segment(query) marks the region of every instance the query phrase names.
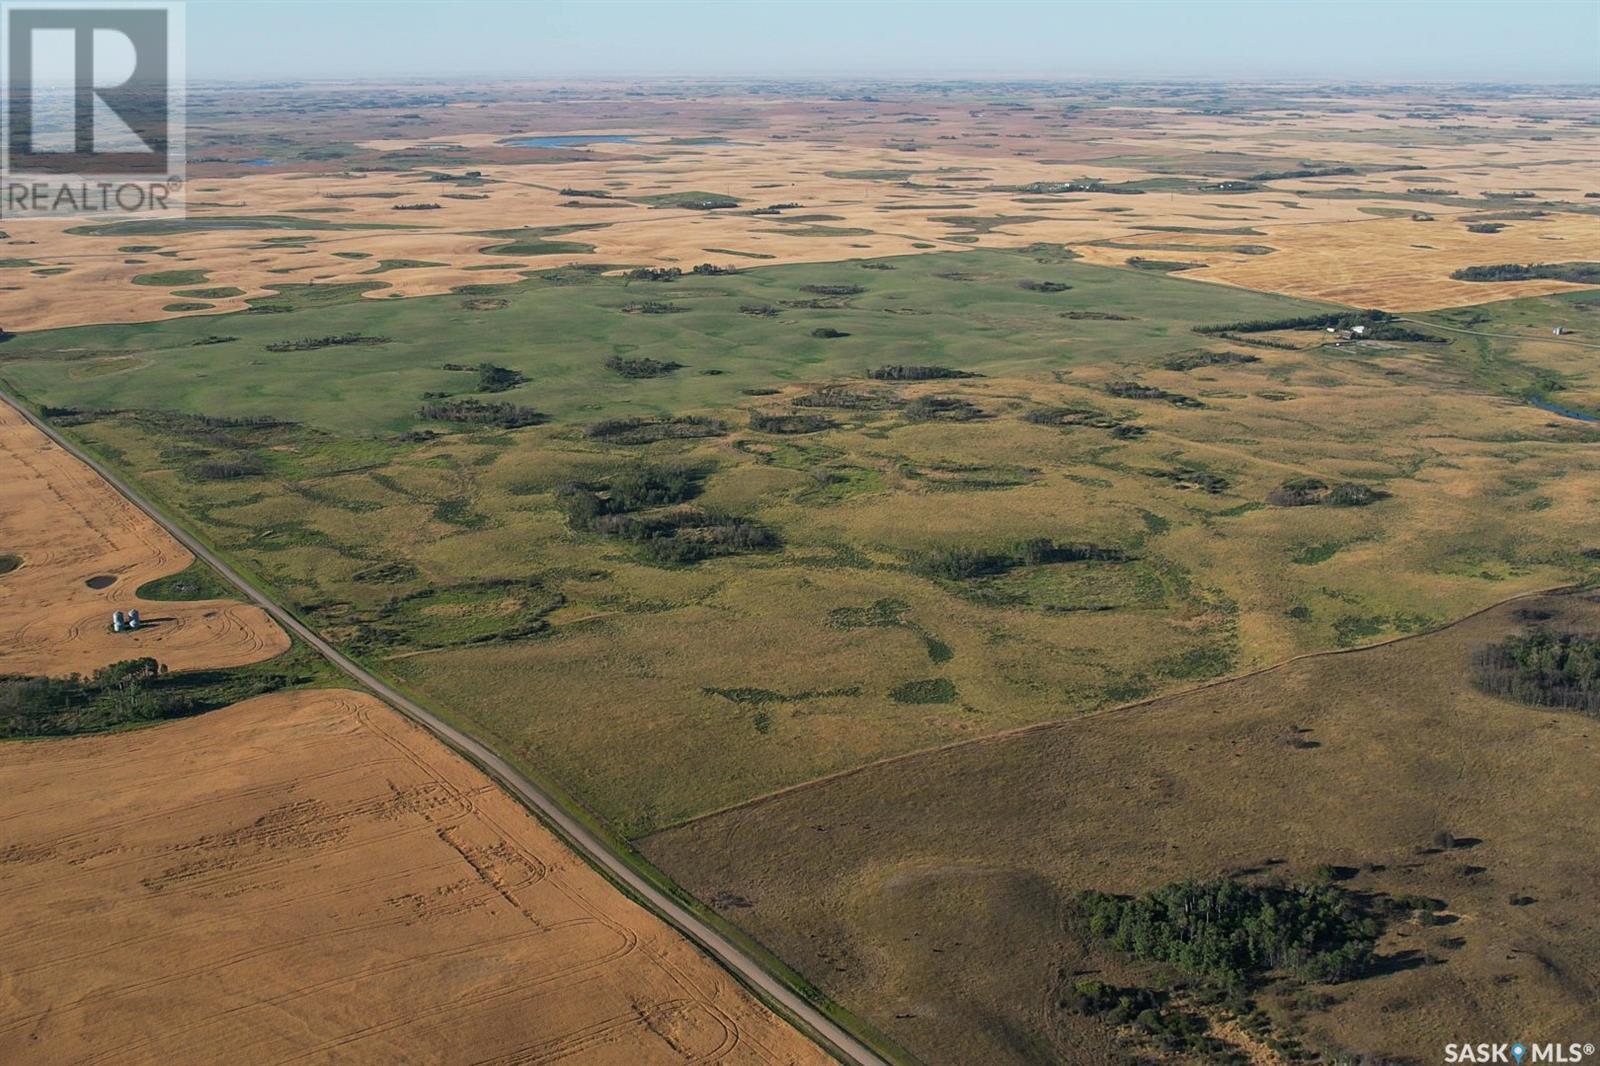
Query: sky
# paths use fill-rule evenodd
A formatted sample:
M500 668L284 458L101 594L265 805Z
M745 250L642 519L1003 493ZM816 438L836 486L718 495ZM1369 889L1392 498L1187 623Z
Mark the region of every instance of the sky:
M189 76L196 80L283 80L477 75L540 78L625 76L1240 79L1314 78L1359 81L1600 82L1600 0L1033 0L581 0L190 0L187 6Z

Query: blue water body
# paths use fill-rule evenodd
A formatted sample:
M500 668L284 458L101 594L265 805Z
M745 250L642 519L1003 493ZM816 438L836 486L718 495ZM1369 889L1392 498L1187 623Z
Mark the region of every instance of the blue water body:
M242 161L242 165L250 166L265 167L274 165L275 161L270 159L254 159Z
M510 145L520 147L551 148L573 147L599 143L631 143L637 140L637 135L598 135L555 135L524 138L505 142Z
M1600 422L1600 418L1559 406L1537 398L1532 398L1528 401L1534 406L1551 413L1585 422Z

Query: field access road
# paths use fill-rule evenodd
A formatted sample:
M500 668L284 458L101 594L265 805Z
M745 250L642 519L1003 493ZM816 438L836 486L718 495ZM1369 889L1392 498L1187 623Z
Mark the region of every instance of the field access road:
M1548 337L1533 335L1511 334L1488 332L1446 325L1426 319L1402 316L1397 316L1399 321L1412 323L1456 333L1490 338L1567 344L1592 349L1600 349L1600 344L1577 340L1570 337L1552 335Z
M875 1051L816 1008L710 924L651 884L604 841L537 785L478 740L444 722L347 657L237 573L207 547L147 503L118 476L34 414L15 397L0 388L0 401L6 402L57 445L82 461L199 558L204 560L289 631L295 634L355 680L481 769L530 808L589 863L625 887L633 897L778 1008L779 1012L841 1061L868 1066L888 1066Z

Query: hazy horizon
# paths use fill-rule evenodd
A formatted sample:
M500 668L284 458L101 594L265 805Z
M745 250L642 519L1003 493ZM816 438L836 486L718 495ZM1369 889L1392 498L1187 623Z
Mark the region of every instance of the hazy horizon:
M697 0L657 3L622 0L518 2L407 0L192 0L188 5L189 71L196 81L526 78L698 77L719 79L1293 81L1572 84L1600 84L1600 4L1571 0L1314 1L1291 6L1254 0L1127 0L1121 3L909 2L808 3L789 0L744 4Z

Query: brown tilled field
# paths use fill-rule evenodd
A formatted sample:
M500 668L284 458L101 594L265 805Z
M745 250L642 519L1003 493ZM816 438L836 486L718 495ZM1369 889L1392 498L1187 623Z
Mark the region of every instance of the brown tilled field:
M1600 1025L1600 836L1592 813L1600 799L1600 730L1593 719L1484 696L1469 681L1471 652L1538 619L1565 630L1600 630L1600 596L1588 593L1515 600L1436 633L1363 650L1302 658L1252 676L1101 714L889 761L740 806L645 839L643 851L702 899L711 900L847 1006L856 1008L928 1062L1121 1061L1103 1024L1055 1008L1063 979L1084 975L1152 982L1068 935L1065 908L1077 890L1139 893L1181 878L1229 875L1309 880L1318 866L1350 868L1349 888L1392 896L1413 893L1444 901L1433 922L1392 924L1377 948L1385 961L1375 976L1313 990L1330 998L1310 1010L1286 994L1259 997L1280 1032L1393 1061L1437 1062L1445 1043L1475 1033L1594 1033ZM1263 1049L1236 1040L1236 1049L1262 1062Z
M324 690L271 694L201 717L127 735L0 745L0 788L8 799L0 892L9 917L0 936L0 1062L354 1062L823 1063L828 1059L660 922L626 900L484 776L370 696Z
M57 447L5 403L0 405L0 550L21 557L21 566L0 578L0 674L86 674L113 662L149 655L172 669L237 666L269 659L289 648L288 636L258 607L231 601L158 602L139 599L134 590L147 581L181 571L194 560L191 554L81 462ZM117 633L111 631L111 612L139 608L143 623L138 631Z

